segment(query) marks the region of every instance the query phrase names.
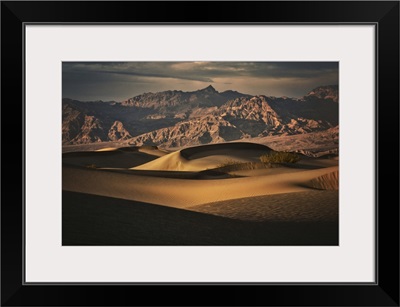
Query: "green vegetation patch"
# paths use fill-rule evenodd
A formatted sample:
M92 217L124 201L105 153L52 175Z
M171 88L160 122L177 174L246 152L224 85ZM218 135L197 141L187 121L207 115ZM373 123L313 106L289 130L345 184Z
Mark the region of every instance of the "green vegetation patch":
M260 157L261 162L266 164L273 163L295 163L299 161L300 159L299 155L295 154L296 153L284 152L279 152L275 151L277 152L272 152L265 154L261 156Z

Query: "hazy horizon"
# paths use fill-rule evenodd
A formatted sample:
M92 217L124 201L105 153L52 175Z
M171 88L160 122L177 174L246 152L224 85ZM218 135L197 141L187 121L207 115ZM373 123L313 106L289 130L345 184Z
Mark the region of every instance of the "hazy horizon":
M245 94L256 95L300 97L304 95L314 88L323 85L338 85L338 62L62 62L62 97L85 101L121 101L148 92L159 92L169 90L178 90L189 92L205 88L211 84L219 93L228 90L234 90Z

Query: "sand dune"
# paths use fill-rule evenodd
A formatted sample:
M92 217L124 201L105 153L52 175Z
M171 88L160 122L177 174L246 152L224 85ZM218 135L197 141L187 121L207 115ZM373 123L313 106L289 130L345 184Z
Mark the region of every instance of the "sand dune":
M103 148L95 150L97 152L107 152L112 151L116 151L119 149L116 147L106 147L104 148Z
M247 143L226 143L222 144L215 144L188 148L165 155L158 159L132 168L138 170L162 170L185 171L199 171L216 168L226 163L234 161L239 163L252 162L260 162L259 157L263 154L270 151L270 149L263 145Z
M308 170L301 172L278 174L271 176L261 176L237 178L218 180L190 180L131 175L124 173L67 167L63 168L63 189L65 190L119 198L147 202L180 208L217 201L247 197L285 193L304 191L310 189L307 184L310 180L335 171L337 167L326 168L314 170Z
M169 153L169 152L160 149L154 146L155 147L149 146L143 146L138 149L139 153L140 152L159 157L161 157Z
M62 151L63 153L76 152L93 151L98 150L104 148L120 148L128 145L124 142L116 141L113 142L98 142L94 143L86 144L68 145L62 146Z
M222 244L286 244L301 244L305 242L313 244L337 244L338 212L338 161L333 159L317 159L305 157L294 165L279 165L273 168L260 168L230 171L218 167L228 161L260 163L259 156L271 150L267 146L256 144L233 143L193 147L170 153L151 147L140 148L130 147L116 149L109 148L94 152L76 152L63 154L63 164L62 179L63 195L71 195L67 198L66 217L66 233L64 239L69 245L75 242L99 244L110 242L117 244L137 244L143 241L153 245L163 241L167 244L194 242L198 244L220 244L209 231L208 226L220 233ZM158 240L158 236L141 235L130 232L139 231L136 225L154 225L148 222L155 218L155 224L169 217L168 213L189 219L187 223L176 219L177 226L168 228L171 236L176 236L178 241L170 237ZM117 238L113 231L101 227L103 221L116 228L123 237ZM91 217L95 218L101 231L95 231L90 227ZM81 238L74 227L74 221L82 221L77 228L88 236ZM201 235L190 230L193 225L204 231ZM184 235L177 235L180 226L184 227ZM236 241L234 234L238 231L243 233ZM135 214L143 215L147 222L141 222L141 218ZM91 208L91 212L81 208L80 205ZM283 237L269 232L282 232ZM161 214L162 218L156 218L151 214ZM262 231L252 239L253 232ZM70 202L78 198L79 205ZM254 221L261 225L254 227ZM210 223L207 227L203 222ZM115 219L108 217L116 215ZM322 234L316 234L320 229Z
M264 145L252 143L237 142L235 143L221 143L205 145L198 146L187 148L180 150L182 155L187 159L191 160L194 159L205 157L212 155L225 155L252 156L255 154L258 156L263 153L269 152L272 150L270 148Z
M63 192L62 219L62 239L63 245L243 245L338 245L338 223L327 221L302 221L298 222L286 221L273 221L269 220L258 222L229 218L206 213L183 210L146 203L72 192Z
M209 203L188 208L192 211L200 212L236 219L260 222L265 221L305 222L309 221L320 222L328 221L333 222L338 220L338 193L334 191L325 191L309 190L309 191L261 196L216 202Z
M80 152L71 152L63 154L63 164L97 168L127 168L146 163L151 161L157 158L163 154L161 151L155 150L150 154L133 147L128 147L126 148L105 148L94 151Z

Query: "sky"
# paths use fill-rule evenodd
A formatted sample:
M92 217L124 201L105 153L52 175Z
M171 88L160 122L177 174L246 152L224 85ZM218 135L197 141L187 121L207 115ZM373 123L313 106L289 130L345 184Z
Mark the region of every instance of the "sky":
M157 92L171 90L194 91L212 85L217 91L234 90L245 94L275 96L301 97L317 86L338 84L338 62L63 62L62 69L62 92L63 98L69 98L84 101L122 101L146 92Z

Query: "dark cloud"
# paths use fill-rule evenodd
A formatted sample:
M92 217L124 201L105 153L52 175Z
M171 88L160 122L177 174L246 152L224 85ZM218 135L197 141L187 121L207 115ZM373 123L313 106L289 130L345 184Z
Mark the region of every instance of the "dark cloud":
M256 95L258 94L296 96L301 96L314 87L321 85L338 83L338 62L333 62L63 62L63 97L85 100L122 100L149 91L159 91L171 89L176 89L189 91L201 88L211 84L219 91L231 89Z

